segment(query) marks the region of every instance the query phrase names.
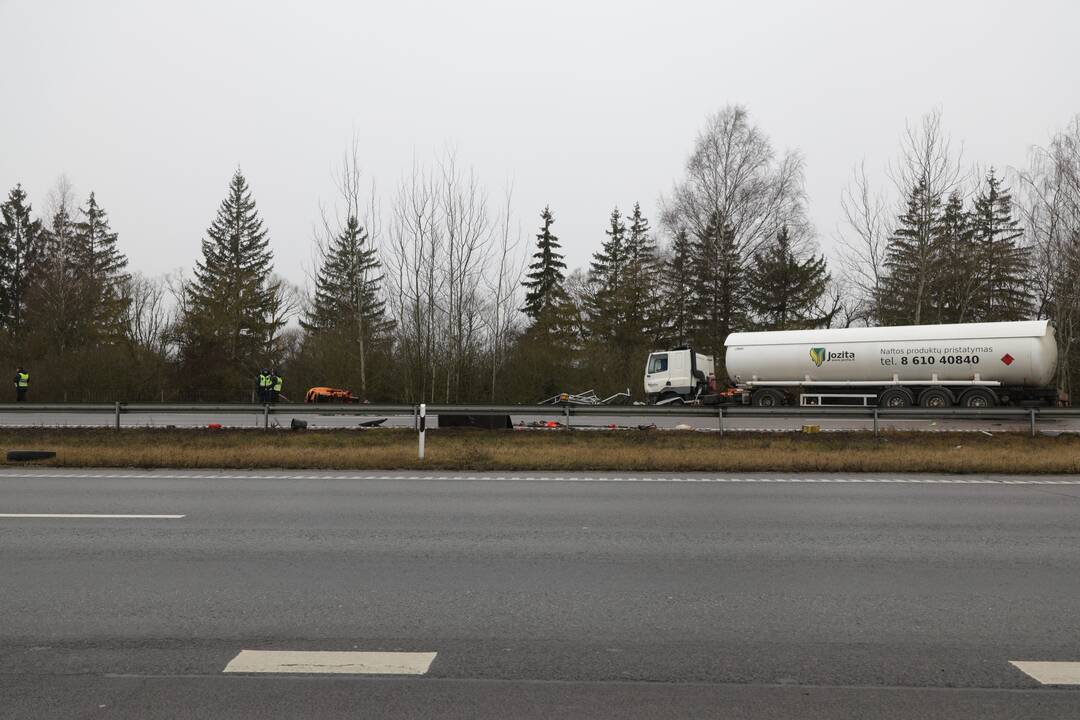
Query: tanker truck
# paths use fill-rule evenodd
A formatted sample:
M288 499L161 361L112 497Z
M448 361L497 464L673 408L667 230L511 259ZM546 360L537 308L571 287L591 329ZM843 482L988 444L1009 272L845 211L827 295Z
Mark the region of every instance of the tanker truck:
M1004 322L733 333L725 341L725 365L730 384L718 390L714 359L687 346L649 354L644 381L647 401L657 404L695 403L699 404L738 403L766 407L797 403L804 406L839 405L942 408L953 406L984 408L999 405L1057 404L1059 396L1052 384L1058 356L1053 326L1047 321Z

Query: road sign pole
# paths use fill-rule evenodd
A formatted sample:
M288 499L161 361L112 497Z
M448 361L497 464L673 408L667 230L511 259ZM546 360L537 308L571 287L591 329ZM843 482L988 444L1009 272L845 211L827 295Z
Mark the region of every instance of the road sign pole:
M418 456L421 461L425 459L425 442L426 420L426 404L421 403L419 407L419 435Z

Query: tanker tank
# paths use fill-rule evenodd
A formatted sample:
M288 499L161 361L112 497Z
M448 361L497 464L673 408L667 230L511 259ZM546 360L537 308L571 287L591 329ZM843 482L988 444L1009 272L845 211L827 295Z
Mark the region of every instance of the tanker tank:
M783 404L792 392L825 394L825 389L881 394L881 404L896 407L916 403L933 407L957 403L973 407L1030 399L1047 399L1057 394L1051 389L1057 362L1057 348L1053 326L1046 320L1032 321L732 333L725 341L727 375L736 385L750 389L774 388L772 393L758 393L759 399L773 399L755 404ZM802 404L829 404L822 401ZM922 397L931 388L934 392Z

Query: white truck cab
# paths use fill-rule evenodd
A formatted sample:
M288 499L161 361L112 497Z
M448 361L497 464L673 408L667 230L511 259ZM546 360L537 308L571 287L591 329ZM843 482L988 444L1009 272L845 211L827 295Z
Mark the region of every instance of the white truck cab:
M670 350L650 353L645 370L644 385L647 400L649 404L691 400L708 391L710 377L714 375L715 371L713 358L696 352L692 348L683 347Z

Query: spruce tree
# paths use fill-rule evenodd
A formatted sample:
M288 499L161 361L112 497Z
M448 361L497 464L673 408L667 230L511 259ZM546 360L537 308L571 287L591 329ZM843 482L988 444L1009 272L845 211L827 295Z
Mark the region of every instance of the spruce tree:
M70 204L70 196L61 189L50 223L44 231L41 252L27 295L29 301L26 310L28 328L49 350L61 355L88 345L91 339L94 317L86 284L82 281L78 240L73 208Z
M557 237L550 230L555 221L549 206L545 207L541 214L542 226L537 236L537 251L532 256L534 261L529 267L529 272L522 284L527 290L522 310L535 324L541 316L550 311L564 299L565 293L563 286L566 266L563 255L558 251L562 248Z
M335 334L345 341L346 350L354 360L359 371L361 397L367 397L367 367L369 354L374 344L385 339L393 324L386 319L385 300L382 295L382 268L375 248L371 245L369 236L355 215L350 215L344 227L328 246L321 266L317 274L315 292L310 312L301 325L310 332L325 339Z
M972 220L973 241L976 247L978 263L976 271L977 285L974 319L978 321L1008 321L1029 318L1033 299L1031 277L1031 263L1029 250L1018 243L1023 234L1018 220L1013 216L1011 195L991 169L986 178L985 186L975 199Z
M97 203L95 195L92 191L84 208L79 208L83 219L75 225L76 246L74 255L77 259L80 282L87 286L93 321L100 338L118 337L122 331L122 325L128 302L122 289L130 276L126 273L127 257L117 248L117 234L111 230L106 212Z
M27 301L27 295L33 274L41 257L44 235L40 220L36 220L31 217L32 208L21 185L17 184L9 193L7 201L0 205L0 327L10 334L19 334L23 328Z
M245 178L239 168L232 177L227 194L202 242L202 259L195 265L194 280L187 289L187 307L184 322L183 357L190 378L203 387L210 385L219 392L229 387L236 387L271 359L263 357L268 341L281 322L273 319L275 287L270 278L272 259L268 236Z
M664 262L658 275L661 313L663 322L661 328L662 341L669 346L688 344L695 333L694 313L697 289L694 280L693 246L686 228L679 228L674 234L667 258Z
M626 254L626 227L617 206L611 214L606 232L607 238L603 243L600 251L594 253L590 266L589 278L592 288L586 302L590 334L599 338L613 338L622 332L626 312L622 301L627 261Z
M922 324L934 321L935 290L939 287L940 260L936 241L940 234L941 198L931 193L925 181L919 181L910 191L905 211L898 218L899 225L889 239L886 249L884 264L887 273L878 306L882 308L882 323L888 325Z
M694 326L696 330L695 343L697 350L719 358L723 357L724 343L729 333L746 327L746 294L745 279L733 230L717 213L712 213L706 225L693 241L694 282L696 289Z
M971 320L972 303L977 281L977 256L975 249L970 214L965 210L960 194L953 192L945 203L936 234L935 251L937 268L936 313L936 323L959 323Z
M756 327L761 330L779 330L808 329L827 325L831 317L821 311L819 300L829 280L825 258L813 256L800 260L793 251L787 226L778 233L774 242L754 253L747 274L747 307Z
M636 336L633 340L653 342L660 334L658 326L661 322L657 305L658 289L656 267L656 247L648 221L641 212L640 204L635 202L627 235L625 249L626 265L623 292L623 304L627 319L633 326L627 329Z

